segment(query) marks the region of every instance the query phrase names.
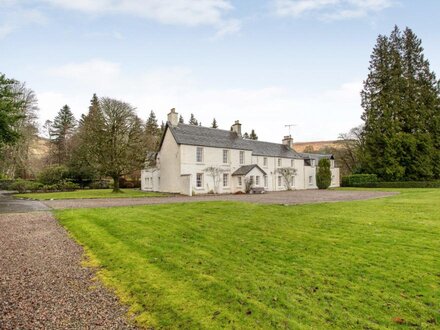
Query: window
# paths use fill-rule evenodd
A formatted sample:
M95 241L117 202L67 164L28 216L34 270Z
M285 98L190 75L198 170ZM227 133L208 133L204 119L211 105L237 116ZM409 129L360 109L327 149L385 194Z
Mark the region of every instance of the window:
M314 167L315 165L315 159L311 159L311 166Z
M292 158L291 163L291 167L294 167L294 160Z
M238 186L242 186L242 178L240 175L238 178Z
M240 164L244 164L245 162L245 153L244 151L240 151L239 158L239 160Z
M266 175L264 177L264 187L268 187L268 179Z
M330 160L331 168L334 168L335 164L335 161L334 160Z
M267 157L264 157L263 160L263 166L266 167L267 167L268 163Z
M293 175L291 178L291 187L294 187L295 184L294 177Z
M198 188L202 188L203 186L203 174L201 173L197 173L196 176L196 187Z
M228 187L229 185L229 174L224 173L223 176L223 187Z
M255 183L258 187L260 184L260 176L256 176L256 180Z
M229 150L223 150L223 163L226 164L229 162Z
M255 183L254 178L254 176L250 176L250 184L253 185Z
M196 161L199 162L203 162L203 148L201 147L197 147L196 152Z
M278 158L278 167L281 167L282 162L281 158Z
M309 185L312 185L313 183L313 176L309 176Z
M280 176L278 176L278 186L282 186L282 177Z

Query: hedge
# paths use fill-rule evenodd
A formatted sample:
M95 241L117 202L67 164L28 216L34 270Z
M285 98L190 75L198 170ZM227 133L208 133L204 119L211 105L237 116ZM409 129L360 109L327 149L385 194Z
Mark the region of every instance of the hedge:
M352 187L371 188L440 188L440 181L402 181L398 182L386 182L364 183L352 185L350 186Z
M341 186L346 187L352 187L360 185L370 184L374 184L378 182L378 179L376 174L355 174L351 175L342 177L342 179Z

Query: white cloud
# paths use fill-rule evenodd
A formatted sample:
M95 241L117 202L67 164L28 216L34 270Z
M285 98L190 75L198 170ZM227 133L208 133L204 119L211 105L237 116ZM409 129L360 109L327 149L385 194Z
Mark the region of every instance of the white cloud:
M100 96L107 96L126 101L136 107L140 116L146 119L150 110L154 110L159 120L166 120L166 115L172 106L188 120L191 113L207 127L215 116L222 129L229 129L231 124L237 119L242 122L244 131L255 129L261 140L278 142L287 131L284 125L293 123L297 125L292 134L296 140L309 140L336 139L339 133L344 132L359 124L361 111L359 94L361 87L360 79L342 85L334 89L325 91L315 91L307 95L296 91L288 86L267 86L253 89L219 88L208 88L204 82L198 80L190 69L183 67L173 67L150 70L140 69L136 74L129 74L116 63L100 60L92 60L81 63L72 63L49 70L50 75L55 75L59 78L49 90L37 93L40 101L41 121L52 118L65 103L70 105L77 118L87 110L91 96L95 92ZM96 76L101 76L106 82L96 80Z
M49 69L48 73L54 77L65 78L69 79L84 86L92 87L93 86L112 86L115 80L117 80L120 73L120 68L119 64L99 59L91 59L91 60L79 63L70 63Z
M275 13L280 16L299 17L305 15L312 15L324 20L337 20L364 17L391 7L396 4L396 0L274 0L275 8Z
M220 34L233 33L237 32L240 27L236 20L228 20L224 15L234 9L229 0L78 0L74 1L68 0L42 0L45 2L55 6L71 10L76 10L92 14L123 14L150 19L165 24L193 26L206 25L213 26L218 30Z
M19 6L17 7L15 1L0 1L0 39L4 38L13 32L28 25L35 24L41 25L46 23L46 18L44 14L38 10L34 9L22 8Z

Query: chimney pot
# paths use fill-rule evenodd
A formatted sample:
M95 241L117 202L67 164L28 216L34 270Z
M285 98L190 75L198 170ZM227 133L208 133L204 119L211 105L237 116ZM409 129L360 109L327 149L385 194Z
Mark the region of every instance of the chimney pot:
M292 149L293 149L293 137L292 139L291 135L287 135L289 136L284 136L283 141L282 139L282 144L287 146Z

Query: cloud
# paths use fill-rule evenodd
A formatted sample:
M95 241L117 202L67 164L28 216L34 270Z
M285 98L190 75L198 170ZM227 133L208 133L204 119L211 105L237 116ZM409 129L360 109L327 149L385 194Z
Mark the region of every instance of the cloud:
M215 27L223 35L236 32L241 28L237 20L232 20L225 18L225 15L234 9L229 0L78 0L74 1L68 0L41 0L54 6L70 10L75 10L91 14L99 15L114 14L122 14L149 19L156 21L163 24L193 26L207 25Z
M40 25L45 24L47 20L45 16L41 11L34 9L30 9L18 6L16 1L9 0L7 1L0 1L0 22L2 22L0 25L0 39L4 38L13 32L24 27L32 24L36 24Z
M173 106L187 121L191 113L207 127L215 116L222 129L229 129L231 124L237 119L242 122L244 131L255 129L261 140L279 142L285 132L284 124L296 124L293 134L296 140L335 139L339 133L347 131L360 123L361 110L359 93L362 86L360 78L346 83L330 90L314 90L308 94L296 91L293 87L270 85L259 88L209 88L205 82L199 80L191 69L184 67L165 67L152 70L140 69L135 73L129 73L118 64L108 61L94 59L80 63L71 63L48 70L48 74L59 79L46 91L36 91L40 101L41 121L50 120L65 103L69 104L77 118L87 111L91 96L95 92L100 96L107 96L126 101L136 107L140 117L146 119L150 110L154 110L159 120L166 120L166 115Z
M102 87L114 85L114 80L117 80L120 73L120 67L118 63L108 61L99 59L92 59L87 61L78 63L70 63L52 68L47 71L52 76L60 78L65 78L83 86L100 86Z
M300 17L306 15L311 15L323 20L338 20L364 17L391 7L396 4L395 0L274 0L275 12L278 16L293 17Z

